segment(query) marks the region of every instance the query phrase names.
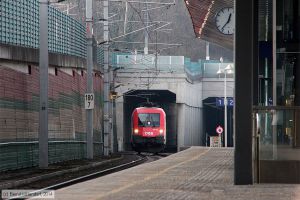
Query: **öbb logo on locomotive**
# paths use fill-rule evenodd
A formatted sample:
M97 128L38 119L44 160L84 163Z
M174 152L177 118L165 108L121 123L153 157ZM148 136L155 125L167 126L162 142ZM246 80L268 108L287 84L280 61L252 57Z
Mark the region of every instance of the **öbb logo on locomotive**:
M145 132L145 135L153 135L153 132Z

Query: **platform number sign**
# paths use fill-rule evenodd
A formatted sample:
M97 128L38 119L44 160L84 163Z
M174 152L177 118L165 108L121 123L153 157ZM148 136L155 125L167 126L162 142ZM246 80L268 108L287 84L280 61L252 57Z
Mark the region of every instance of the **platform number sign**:
M94 109L94 98L95 100L94 96L94 93L86 93L85 96L85 109Z
M225 103L224 102L224 98L223 97L221 98L216 98L216 106L220 107L224 107ZM231 97L227 97L227 106L229 107L233 107L234 105L234 99Z

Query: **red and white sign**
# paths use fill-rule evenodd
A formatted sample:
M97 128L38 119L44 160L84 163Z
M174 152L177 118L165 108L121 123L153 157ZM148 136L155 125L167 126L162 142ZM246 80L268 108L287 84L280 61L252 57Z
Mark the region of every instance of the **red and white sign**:
M219 125L216 129L216 131L219 135L223 133L223 127L222 127Z
M221 137L219 136L210 136L210 147L221 147L222 146L221 143L222 145L221 141Z

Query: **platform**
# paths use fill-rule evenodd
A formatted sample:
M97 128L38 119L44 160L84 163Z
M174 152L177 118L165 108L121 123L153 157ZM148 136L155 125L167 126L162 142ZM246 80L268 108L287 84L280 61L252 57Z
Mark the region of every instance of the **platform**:
M300 199L300 185L278 184L265 184L241 186L237 186L233 185L233 162L234 148L216 148L192 147L188 149L159 160L141 165L119 172L92 180L70 186L56 191L55 194L55 199L87 199L124 200L142 200L175 199L185 200L192 199L207 199L211 200L218 199L224 200L241 199L258 199L277 200Z

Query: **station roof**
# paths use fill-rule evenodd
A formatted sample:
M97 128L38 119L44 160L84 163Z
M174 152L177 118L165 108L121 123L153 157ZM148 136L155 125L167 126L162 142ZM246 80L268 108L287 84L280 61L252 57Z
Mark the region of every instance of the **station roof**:
M219 11L223 8L230 7L228 8L233 8L233 0L184 0L191 17L196 38L197 37L206 41L214 43L231 50L233 49L233 35L224 35L217 29L215 17Z

